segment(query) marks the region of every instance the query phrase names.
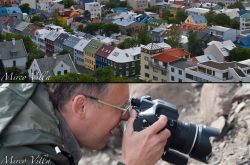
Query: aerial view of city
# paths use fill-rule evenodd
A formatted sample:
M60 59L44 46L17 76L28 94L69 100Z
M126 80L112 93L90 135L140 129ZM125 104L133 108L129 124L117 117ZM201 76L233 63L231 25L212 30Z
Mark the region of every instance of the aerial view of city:
M29 82L250 82L250 1L232 0L0 0L0 81Z

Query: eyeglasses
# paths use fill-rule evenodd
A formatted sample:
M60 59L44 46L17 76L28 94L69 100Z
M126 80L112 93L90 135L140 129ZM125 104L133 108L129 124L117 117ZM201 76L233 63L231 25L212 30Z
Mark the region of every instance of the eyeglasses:
M105 101L99 99L99 98L87 95L84 94L84 96L85 96L98 102L99 103L112 107L120 110L123 112L122 115L126 114L126 112L128 112L132 107L130 103L130 99L126 102L128 103L126 103L121 107L114 105Z

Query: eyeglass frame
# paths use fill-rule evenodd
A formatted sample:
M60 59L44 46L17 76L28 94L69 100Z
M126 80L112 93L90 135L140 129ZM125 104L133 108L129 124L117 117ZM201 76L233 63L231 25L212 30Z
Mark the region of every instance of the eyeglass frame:
M127 103L130 103L130 98L126 104L127 104L129 105L125 105L128 107L124 108L120 107L107 102L99 99L99 98L92 96L84 94L82 94L86 97L92 99L98 102L99 103L112 107L118 109L122 111L122 115L126 114L126 112L130 110L132 108L131 104L129 104Z

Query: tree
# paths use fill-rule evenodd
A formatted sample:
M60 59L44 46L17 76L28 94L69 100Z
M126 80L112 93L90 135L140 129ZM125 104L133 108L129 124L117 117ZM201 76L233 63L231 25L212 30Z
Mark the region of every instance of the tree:
M60 53L59 51L59 55L64 55L69 53L70 52L66 49L63 49Z
M222 2L218 2L217 4L221 7L223 7L221 8L225 7L225 4Z
M150 6L150 7L146 9L146 11L155 13L159 13L160 9L160 7L158 6Z
M195 56L194 55L198 56L196 55L202 55L203 53L202 49L202 45L199 39L198 40L195 32L190 32L188 38L188 50L191 54L191 55Z
M118 7L118 4L113 2L106 2L104 5L107 7L114 8Z
M241 10L245 10L245 7L242 5L241 0L239 0L234 3L228 6L227 8L231 9L238 8Z
M109 36L114 33L119 33L120 31L120 29L118 25L111 23L105 23L107 24L102 24L101 28L102 30L102 34L103 32L106 36L110 37Z
M166 43L168 43L171 47L176 48L180 48L182 47L181 43L181 39L182 31L181 32L180 28L176 27L177 28L172 28L169 33L169 35L166 41Z
M25 13L29 13L30 9L31 9L29 4L27 3L25 3L19 6L22 12Z
M41 22L41 20L39 16L36 15L32 17L30 21L31 23L40 22Z
M76 5L76 2L73 0L65 0L61 1L63 2L65 8L69 8L73 5Z
M171 15L170 11L166 9L162 9L162 19L167 20L165 21L169 21L169 19L171 16Z
M97 31L101 29L102 23L97 23L99 24L88 24L84 27L83 32L93 34L91 35L95 35Z
M248 48L235 47L235 48L230 51L229 50L229 55L228 60L231 61L242 61L248 59L250 59L250 49Z
M85 15L83 16L89 20L91 20L91 13L87 10L85 10L83 15Z
M137 40L133 38L129 38L125 39L122 43L118 44L118 46L117 47L121 49L125 49L137 46L139 44L138 40Z
M141 44L146 45L152 42L152 40L149 35L149 33L146 27L142 28L139 32L138 37L138 42Z
M179 24L187 19L188 16L187 13L183 12L185 11L178 10L176 14L175 21L176 19L175 23L178 24Z

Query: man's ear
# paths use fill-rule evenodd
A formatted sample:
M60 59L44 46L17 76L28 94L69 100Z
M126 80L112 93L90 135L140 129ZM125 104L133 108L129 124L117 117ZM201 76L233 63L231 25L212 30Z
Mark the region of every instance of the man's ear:
M87 102L87 101L86 97L83 95L79 95L75 96L75 97L72 104L72 110L74 114L75 114L78 119L84 119L86 114L85 108L86 110L85 106Z

